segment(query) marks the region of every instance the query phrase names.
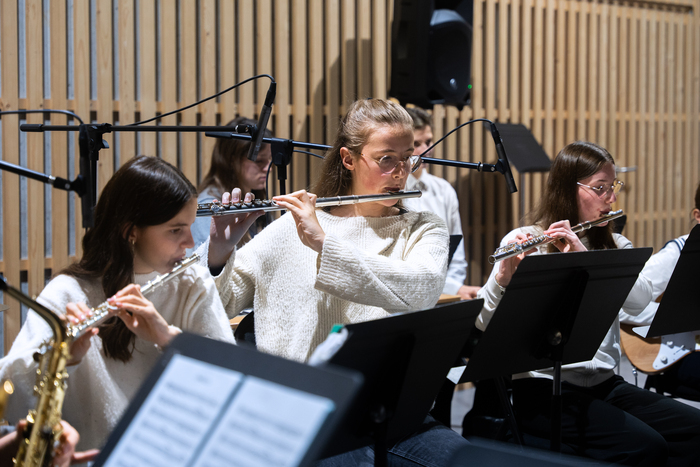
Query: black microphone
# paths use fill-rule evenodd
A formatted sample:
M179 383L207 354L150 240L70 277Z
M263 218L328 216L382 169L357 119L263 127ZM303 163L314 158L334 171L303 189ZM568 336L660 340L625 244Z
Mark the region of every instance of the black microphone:
M272 81L267 93L266 98L259 116L259 119L251 134L252 138L252 142L247 157L250 161L256 161L258 153L262 144L262 141L265 130L272 111L272 107L276 94L276 82Z
M508 159L506 155L502 140L494 122L490 123L491 132L495 145L498 158L497 168L500 173L504 174L509 192L514 193L518 191L511 171Z

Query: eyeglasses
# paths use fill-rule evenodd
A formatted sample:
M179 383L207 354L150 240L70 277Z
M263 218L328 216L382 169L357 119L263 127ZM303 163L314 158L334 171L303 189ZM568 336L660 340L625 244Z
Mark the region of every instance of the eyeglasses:
M612 193L617 196L625 183L619 180L615 180L611 185L605 184L595 187L587 185L577 182L577 185L581 186L586 187L594 191L599 198L606 198Z
M368 156L367 157L377 163L380 169L383 174L389 174L395 171L397 167L399 167L405 170L409 173L413 173L420 165L420 156L415 155L404 158L401 158L393 156L384 156L379 159L378 160Z

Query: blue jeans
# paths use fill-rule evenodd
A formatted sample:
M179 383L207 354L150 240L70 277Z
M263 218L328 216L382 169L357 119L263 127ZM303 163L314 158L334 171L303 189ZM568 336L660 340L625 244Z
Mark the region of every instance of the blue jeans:
M421 426L417 431L396 443L388 452L387 460L389 466L402 466L413 467L417 466L434 467L443 467L447 465L457 450L469 443L452 429L436 421L432 416L428 415ZM374 465L374 449L370 446L365 447L324 459L317 463L315 467L335 467L358 466L369 467Z

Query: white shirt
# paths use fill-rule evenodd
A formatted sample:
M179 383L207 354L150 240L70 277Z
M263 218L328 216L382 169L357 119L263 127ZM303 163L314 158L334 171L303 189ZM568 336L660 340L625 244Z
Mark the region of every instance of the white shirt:
M418 212L425 211L430 211L441 217L447 225L449 235L462 235L462 230L457 193L450 183L443 179L430 174L424 170L418 179L411 173L406 183L406 190L421 190L423 195L419 198L408 198L403 200L403 205L409 210ZM462 238L455 252L449 265L443 293L455 295L464 283L467 265L464 249L464 241Z

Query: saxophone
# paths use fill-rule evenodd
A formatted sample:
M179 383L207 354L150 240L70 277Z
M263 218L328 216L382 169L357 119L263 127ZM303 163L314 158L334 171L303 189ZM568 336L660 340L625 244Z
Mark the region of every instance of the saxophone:
M114 309L106 301L93 309L90 317L84 321L75 325L67 324L62 317L38 303L19 290L7 284L3 276L0 280L0 289L33 310L47 322L52 332L52 336L33 357L38 361L37 380L33 390L38 397L37 407L30 411L27 417L28 424L20 443L19 449L15 459L15 467L49 467L52 463L52 454L62 431L60 423L68 376L66 365L70 357L70 345L79 337L110 317L110 311ZM144 294L178 275L200 259L195 253L181 262L171 271L163 275L158 276L143 286L141 290Z

